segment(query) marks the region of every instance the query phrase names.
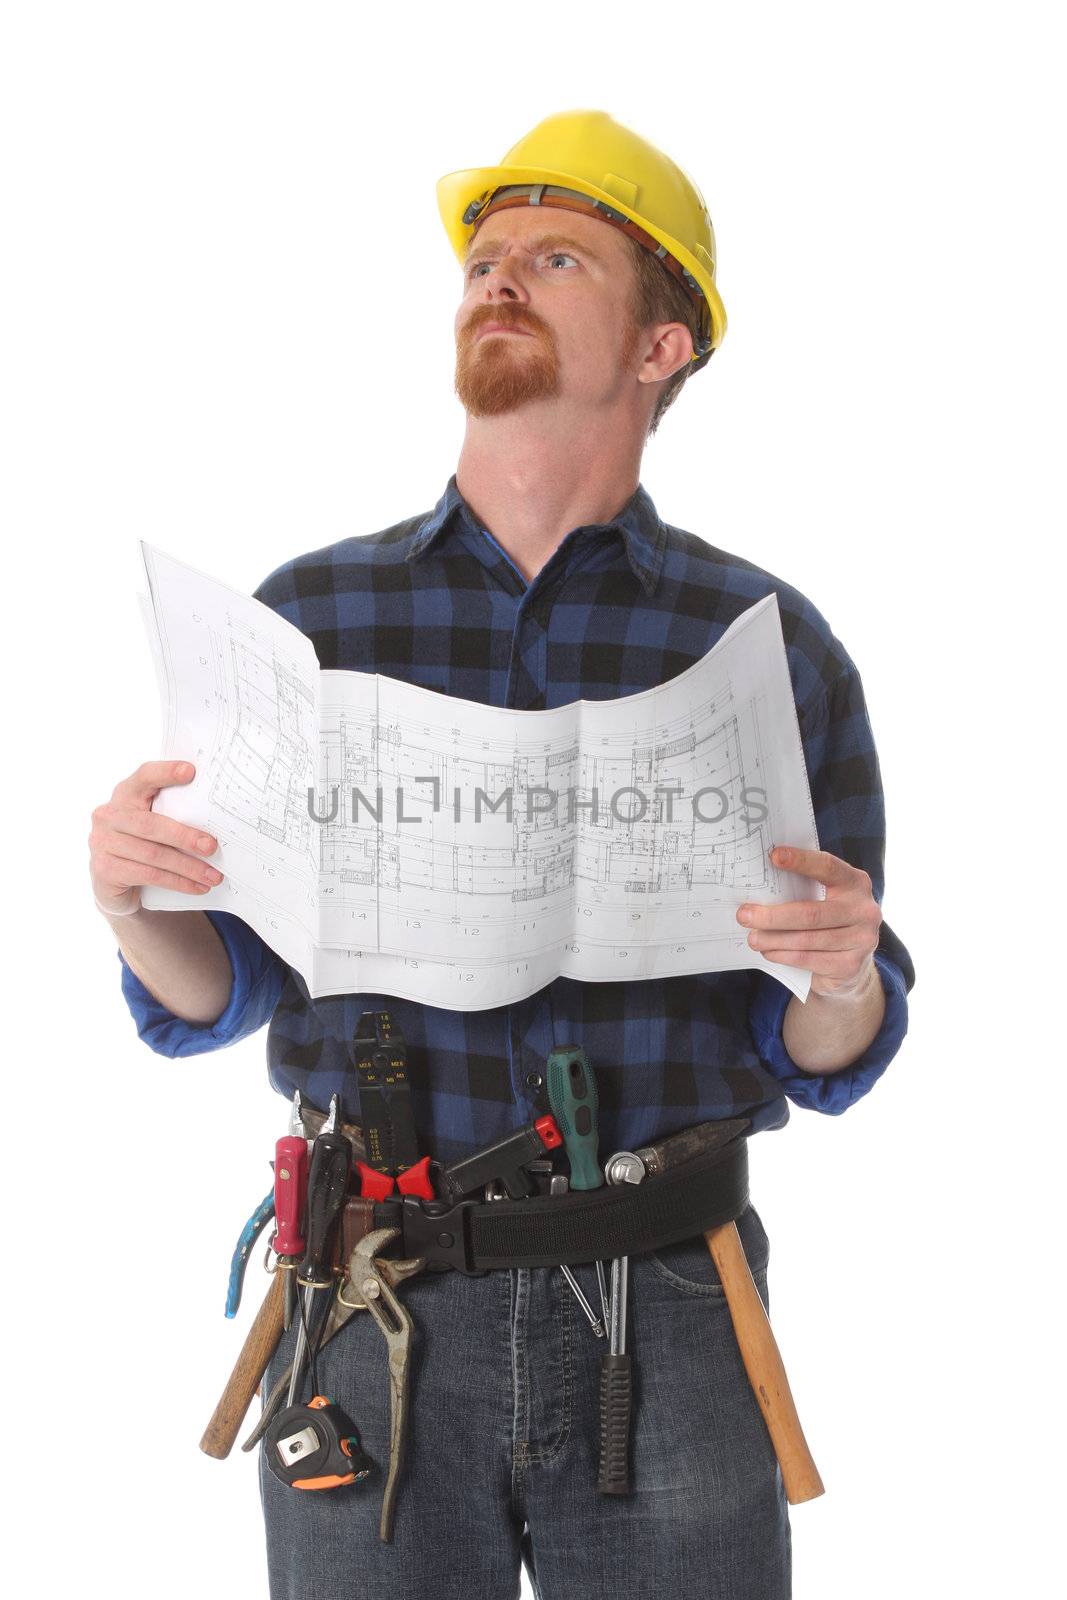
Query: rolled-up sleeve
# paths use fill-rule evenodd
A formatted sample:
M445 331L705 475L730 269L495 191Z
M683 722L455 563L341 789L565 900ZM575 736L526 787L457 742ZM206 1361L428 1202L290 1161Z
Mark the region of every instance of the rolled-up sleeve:
M770 974L756 973L757 991L751 1005L750 1024L757 1051L764 1065L774 1074L788 1098L801 1107L838 1115L870 1090L896 1054L908 1028L907 990L902 973L893 962L876 950L874 958L886 998L885 1014L878 1033L865 1052L851 1065L830 1073L815 1073L799 1068L790 1056L783 1042L784 1017L792 993Z
M884 890L885 812L879 764L860 677L852 663L839 674L800 724L820 848L869 873L875 898L881 906ZM749 1021L754 1045L764 1066L778 1079L787 1098L804 1108L838 1115L870 1091L899 1049L908 1028L908 995L915 982L915 969L908 950L883 917L874 961L885 993L885 1014L877 1035L860 1057L848 1066L827 1074L805 1071L792 1060L783 1042L783 1026L791 992L770 973L753 971Z
M244 921L230 913L209 910L205 912L224 943L233 973L231 995L225 1010L213 1024L195 1024L179 1018L156 999L128 965L120 950L116 951L121 964L121 989L136 1026L139 1038L158 1054L174 1058L194 1055L227 1047L248 1036L270 1021L286 981L287 966Z

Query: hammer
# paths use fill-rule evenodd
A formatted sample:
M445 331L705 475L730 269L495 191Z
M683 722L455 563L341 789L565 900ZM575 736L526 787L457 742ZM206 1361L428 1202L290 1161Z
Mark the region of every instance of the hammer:
M779 1349L749 1267L734 1220L704 1232L704 1238L721 1280L746 1373L765 1421L778 1461L788 1502L796 1505L826 1492L801 1426ZM650 1175L659 1175L686 1160L722 1147L751 1127L748 1119L739 1118L705 1122L636 1152Z

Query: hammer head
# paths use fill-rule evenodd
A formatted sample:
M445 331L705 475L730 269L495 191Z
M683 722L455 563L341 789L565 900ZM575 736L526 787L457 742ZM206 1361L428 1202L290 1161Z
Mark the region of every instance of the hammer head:
M708 1121L670 1136L654 1145L642 1148L634 1153L643 1160L648 1175L659 1175L676 1166L699 1155L706 1155L746 1134L751 1125L748 1118L734 1118Z

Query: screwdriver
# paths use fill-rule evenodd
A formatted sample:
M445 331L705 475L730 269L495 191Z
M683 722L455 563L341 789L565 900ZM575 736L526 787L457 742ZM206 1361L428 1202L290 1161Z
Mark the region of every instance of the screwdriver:
M600 1457L597 1487L600 1494L626 1494L630 1492L629 1449L632 1397L632 1362L626 1336L629 1259L624 1256L612 1261L610 1308L610 1350L602 1356L600 1395ZM611 1157L604 1168L608 1184L639 1184L646 1175L645 1163L634 1152L620 1151Z
M605 1318L603 1324L597 1317L572 1270L569 1266L561 1264L560 1270L570 1286L594 1333L598 1337L605 1337L605 1327L609 1319L605 1303ZM562 1174L555 1174L550 1179L550 1194L554 1195L567 1193L569 1188L569 1178Z
M595 1077L585 1049L578 1046L555 1047L549 1053L546 1066L546 1085L550 1108L563 1135L570 1167L570 1189L582 1191L598 1188L605 1182L598 1161L598 1131L597 1124L598 1098Z
M595 1075L583 1046L558 1046L549 1051L546 1067L546 1086L550 1106L563 1137L571 1171L569 1181L571 1190L590 1190L602 1186L604 1179L598 1161L598 1096ZM595 1265L605 1326L610 1323L610 1302L604 1263L598 1260ZM596 1333L599 1322L586 1310ZM584 1298L576 1285L571 1282L581 1302Z
M303 1379L303 1369L310 1342L310 1320L316 1291L333 1285L333 1271L326 1261L331 1232L345 1203L352 1158L351 1143L336 1129L340 1116L340 1097L336 1094L331 1098L329 1113L315 1142L311 1153L305 1226L306 1252L298 1274L299 1281L306 1289L287 1401L288 1406L294 1405Z
M306 1248L301 1226L307 1187L309 1143L304 1135L300 1107L300 1090L294 1093L288 1133L276 1141L274 1199L276 1230L273 1245L278 1262L278 1270L285 1270L285 1304L283 1324L285 1330L289 1329L296 1304L296 1267Z

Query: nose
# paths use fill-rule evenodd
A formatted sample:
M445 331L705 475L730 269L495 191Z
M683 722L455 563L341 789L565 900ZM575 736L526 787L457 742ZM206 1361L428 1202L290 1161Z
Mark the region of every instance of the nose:
M494 303L502 299L526 301L529 297L520 275L509 263L510 258L506 257L494 264L490 264L490 270L482 274L475 282L479 292L477 298L480 303Z

